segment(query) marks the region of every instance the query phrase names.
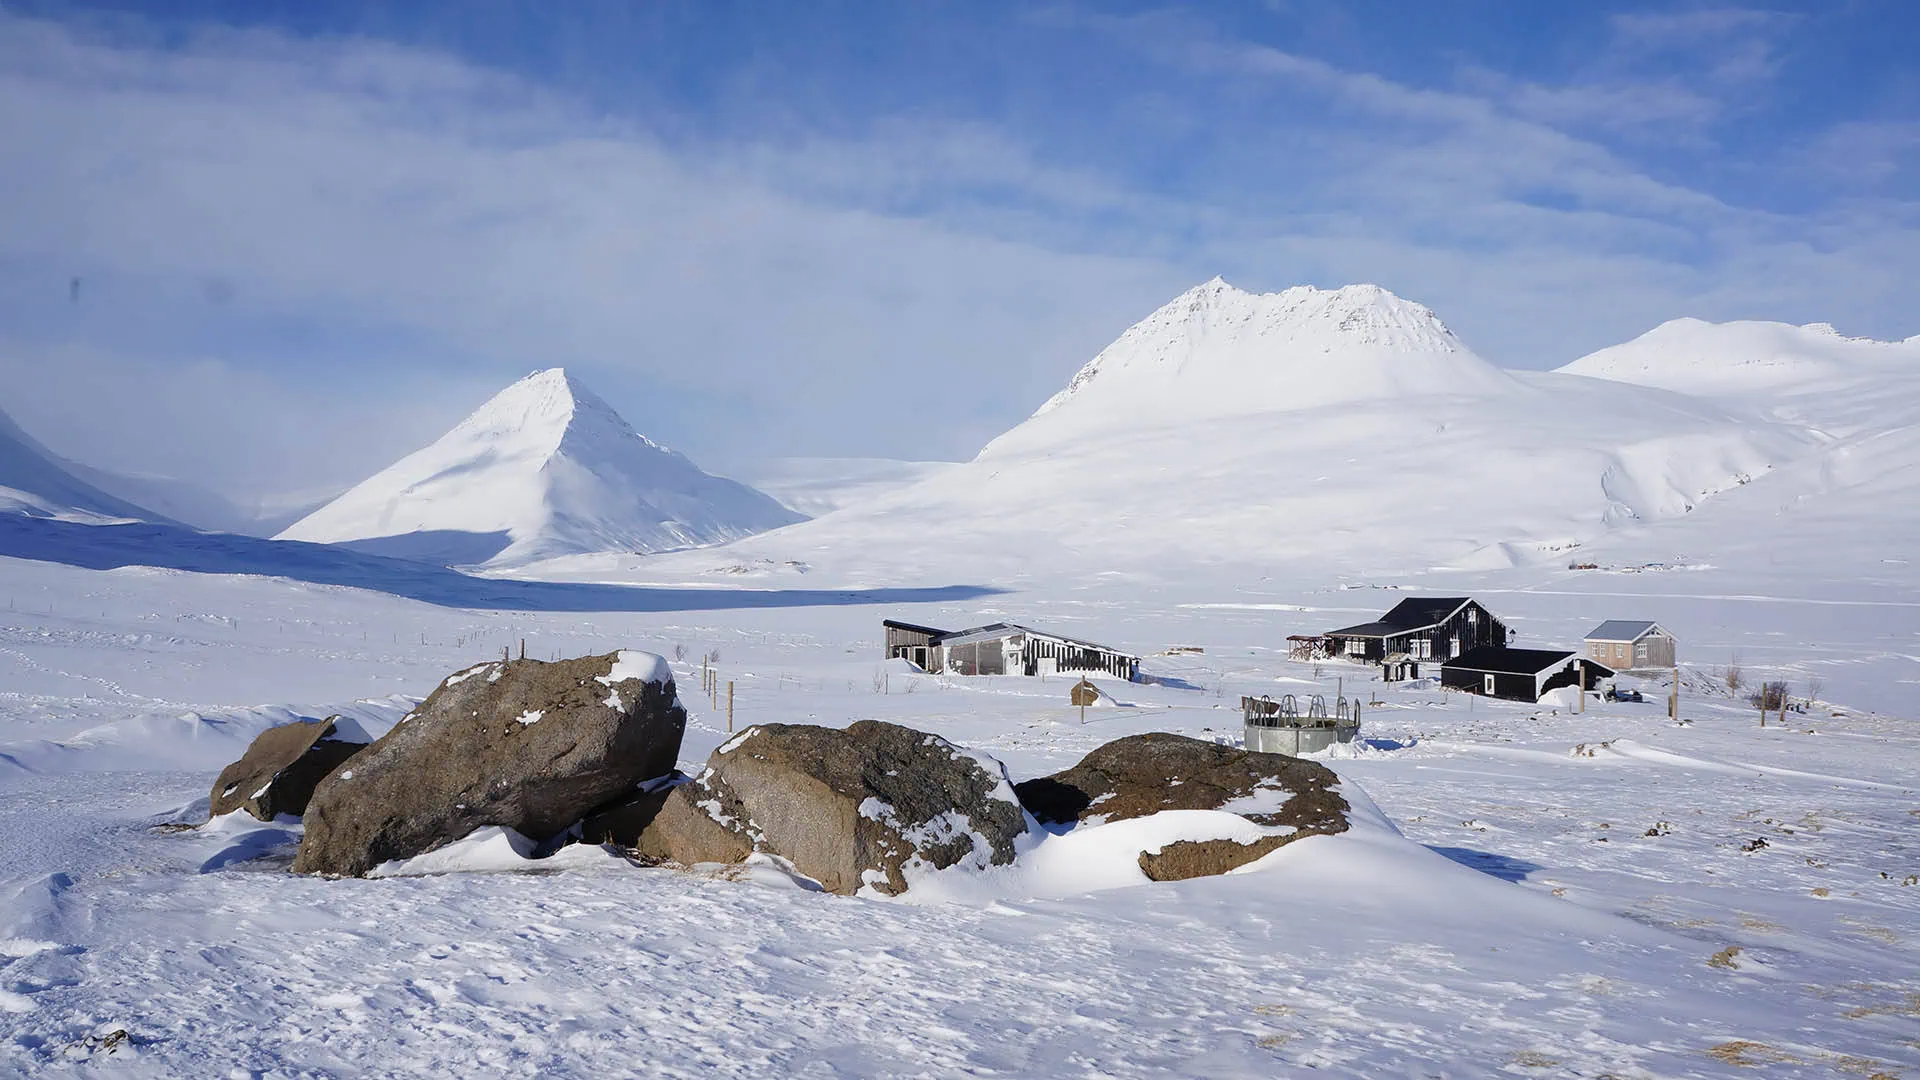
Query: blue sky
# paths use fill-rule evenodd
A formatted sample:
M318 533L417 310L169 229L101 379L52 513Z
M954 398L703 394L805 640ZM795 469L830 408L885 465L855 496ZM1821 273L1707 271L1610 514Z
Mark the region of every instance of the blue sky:
M234 492L345 484L428 440L499 386L533 368L565 363L646 432L711 464L784 454L963 458L1027 413L1130 322L1216 272L1249 289L1375 281L1432 307L1481 354L1507 367L1551 367L1679 316L1829 321L1848 333L1900 338L1920 332L1920 63L1920 8L1901 2L1750 6L1474 3L1065 4L207 3L0 6L0 234L0 369L16 419L61 451L95 464L196 476Z

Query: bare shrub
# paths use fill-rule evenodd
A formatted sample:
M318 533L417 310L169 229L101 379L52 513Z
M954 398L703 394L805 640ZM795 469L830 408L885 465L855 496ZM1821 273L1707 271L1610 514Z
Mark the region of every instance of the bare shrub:
M1807 681L1807 694L1809 706L1819 701L1824 690L1824 679L1818 675L1811 675Z
M1780 712L1784 723L1784 712L1788 703L1790 687L1785 680L1765 681L1748 697L1749 703L1759 710L1763 726L1768 712Z
M1724 673L1724 682L1729 692L1737 694L1745 682L1739 653L1735 651L1730 654L1730 659Z

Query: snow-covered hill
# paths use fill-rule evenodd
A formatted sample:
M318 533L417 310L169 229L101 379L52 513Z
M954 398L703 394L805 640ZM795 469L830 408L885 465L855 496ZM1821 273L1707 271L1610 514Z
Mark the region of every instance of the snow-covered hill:
M1478 357L1425 308L1370 285L1252 295L1216 279L1185 293L1124 333L1026 421L996 438L970 463L799 527L648 567L778 575L786 568L839 569L852 581L1022 581L1225 567L1259 577L1285 563L1330 578L1569 561L1575 549L1615 530L1685 515L1810 453L1819 438L1798 425L1673 392L1553 373L1503 371ZM586 560L539 571L598 575L618 568L617 560Z
M1801 326L1765 321L1710 322L1685 318L1669 321L1631 341L1594 352L1558 369L1562 372L1679 391L1717 399L1758 399L1796 396L1810 390L1826 394L1839 387L1878 384L1887 379L1920 379L1920 335L1897 343L1841 335L1828 323Z
M650 552L715 543L790 524L803 519L756 489L704 472L684 456L656 444L630 427L614 410L559 368L537 372L505 389L430 446L405 457L282 532L280 538L347 544L360 550L447 563L504 565L583 552Z
M1841 336L1828 324L1800 326L1769 322L1713 323L1683 318L1665 324L1632 341L1584 356L1559 370L1613 386L1660 387L1686 391L1723 407L1805 431L1813 445L1740 499L1719 500L1694 519L1611 538L1593 553L1603 562L1627 564L1674 560L1678 555L1724 567L1789 575L1828 575L1843 567L1854 590L1862 595L1913 597L1920 586L1911 552L1920 535L1920 426L1920 336L1896 342Z
M4 412L0 412L0 512L14 512L90 523L128 520L169 521L165 516L103 490L77 473L76 468L23 431Z

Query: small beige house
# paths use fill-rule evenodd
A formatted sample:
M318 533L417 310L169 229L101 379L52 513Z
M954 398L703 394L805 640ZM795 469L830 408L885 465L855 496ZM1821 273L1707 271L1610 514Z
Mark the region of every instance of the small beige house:
M1671 668L1675 665L1675 638L1655 622L1642 620L1607 620L1591 631L1584 639L1586 657L1594 662L1619 670Z

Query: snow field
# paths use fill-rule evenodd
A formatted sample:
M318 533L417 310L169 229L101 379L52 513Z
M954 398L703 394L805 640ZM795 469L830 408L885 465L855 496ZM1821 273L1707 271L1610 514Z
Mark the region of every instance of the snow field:
M1911 812L1920 777L1911 713L1799 716L1765 731L1731 698L1688 697L1689 727L1668 725L1660 704L1595 706L1581 717L1370 683L1366 668L1285 663L1284 635L1389 607L1395 590L1187 584L1015 593L964 609L828 608L616 615L499 615L438 609L353 590L154 572L97 573L3 560L0 584L23 601L4 621L0 834L8 837L0 923L1 954L0 1071L85 1076L130 1062L139 1074L464 1075L1269 1075L1314 1066L1337 1075L1829 1075L1863 1061L1897 1076L1910 1070L1920 889ZM522 636L532 656L638 647L665 657L692 717L680 767L693 772L727 738L724 682L735 683L737 723L887 720L921 727L1005 762L1016 779L1056 771L1112 737L1148 729L1232 738L1240 693L1342 689L1368 699L1364 748L1329 763L1400 829L1299 841L1240 875L1089 892L1119 860L1061 844L1058 867L1015 887L886 902L819 896L769 865L698 872L634 868L587 849L527 872L464 872L328 883L281 873L292 826L226 821L215 831L156 832L153 820L182 817L260 726L349 707L367 728ZM932 679L877 660L880 617L953 625L1005 617L1151 651L1201 645L1204 655L1149 657L1160 686L1101 682L1115 702L1080 719L1065 699L1073 679ZM1816 619L1833 701L1869 700L1914 661L1874 656L1906 627L1900 609L1732 600L1710 589L1699 599L1665 596L1652 616L1683 626L1683 656L1739 647L1753 673L1802 662L1797 627ZM1475 576L1471 588L1533 641L1565 640L1646 577L1566 574L1559 592L1527 592L1505 572ZM184 741L149 720L186 711L233 719L211 738ZM504 835L444 855L459 866L517 865ZM721 703L700 696L699 655L719 651ZM142 764L144 747L170 743L167 764ZM132 1038L109 1056L98 1040L118 1028ZM1771 1062L1756 1072L1722 1059L1743 1054Z

